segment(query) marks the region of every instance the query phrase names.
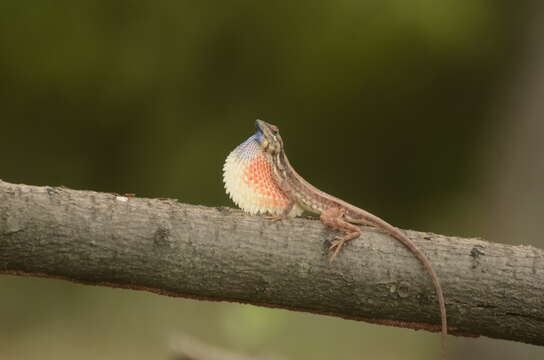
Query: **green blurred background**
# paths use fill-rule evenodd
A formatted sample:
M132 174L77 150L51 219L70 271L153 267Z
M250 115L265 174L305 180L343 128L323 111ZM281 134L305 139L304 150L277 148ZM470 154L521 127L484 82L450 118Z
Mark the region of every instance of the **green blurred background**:
M280 127L292 165L315 185L379 215L400 227L461 236L477 236L500 242L544 246L538 227L542 223L544 166L543 83L542 6L539 2L483 0L404 0L260 2L250 1L1 1L0 8L0 179L10 182L136 194L143 197L172 197L191 204L232 206L222 188L221 169L226 154L253 132L254 120L259 117ZM76 285L61 281L0 276L0 359L170 359L169 341L181 332L215 345L249 354L274 353L289 359L432 359L439 355L439 336L321 316L241 305L174 299L141 292ZM544 351L534 346L488 339L450 338L450 359L543 359Z

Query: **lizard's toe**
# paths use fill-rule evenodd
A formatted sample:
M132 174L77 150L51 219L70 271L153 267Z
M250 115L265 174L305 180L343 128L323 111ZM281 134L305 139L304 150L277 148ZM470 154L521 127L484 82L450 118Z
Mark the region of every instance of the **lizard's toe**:
M267 215L263 217L267 220L274 221L274 222L277 221L282 220L284 217L281 215Z
M329 260L330 262L334 261L334 260L340 251L342 247L345 242L345 240L343 237L339 236L337 236L328 249L328 251L334 251L331 256Z

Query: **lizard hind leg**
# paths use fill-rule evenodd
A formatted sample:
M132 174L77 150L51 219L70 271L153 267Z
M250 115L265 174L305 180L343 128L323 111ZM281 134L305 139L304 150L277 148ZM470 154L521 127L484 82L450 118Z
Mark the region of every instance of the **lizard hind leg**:
M344 220L345 209L335 207L331 207L320 214L320 219L323 224L332 228L345 231L344 235L336 236L332 244L329 248L329 251L335 250L330 259L331 263L335 259L339 252L345 242L352 240L359 237L361 233L360 229L356 226Z

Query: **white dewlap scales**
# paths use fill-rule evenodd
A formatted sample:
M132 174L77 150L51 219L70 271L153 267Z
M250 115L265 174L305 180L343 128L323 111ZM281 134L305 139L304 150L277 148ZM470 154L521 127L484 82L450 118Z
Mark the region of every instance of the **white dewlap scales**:
M254 135L241 144L228 155L223 168L223 178L226 190L233 202L243 210L251 214L255 214L268 213L272 215L279 215L288 207L289 200L276 184L273 179L271 166L261 148Z

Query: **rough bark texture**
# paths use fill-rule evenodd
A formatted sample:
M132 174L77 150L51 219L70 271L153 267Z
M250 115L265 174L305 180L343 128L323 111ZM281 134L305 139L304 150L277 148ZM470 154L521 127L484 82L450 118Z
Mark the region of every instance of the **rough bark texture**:
M435 331L439 329L439 311L431 281L415 258L397 241L374 229L364 229L362 237L347 244L336 261L330 264L326 250L335 233L316 221L302 218L273 222L229 208L212 208L182 204L172 200L129 198L106 193L11 184L0 181L0 273L63 278L83 283L141 289L167 295L242 302L319 313L392 325ZM434 265L443 285L451 330L458 334L515 340L544 345L544 251L528 246L511 246L478 240L407 231L407 235L426 253Z

